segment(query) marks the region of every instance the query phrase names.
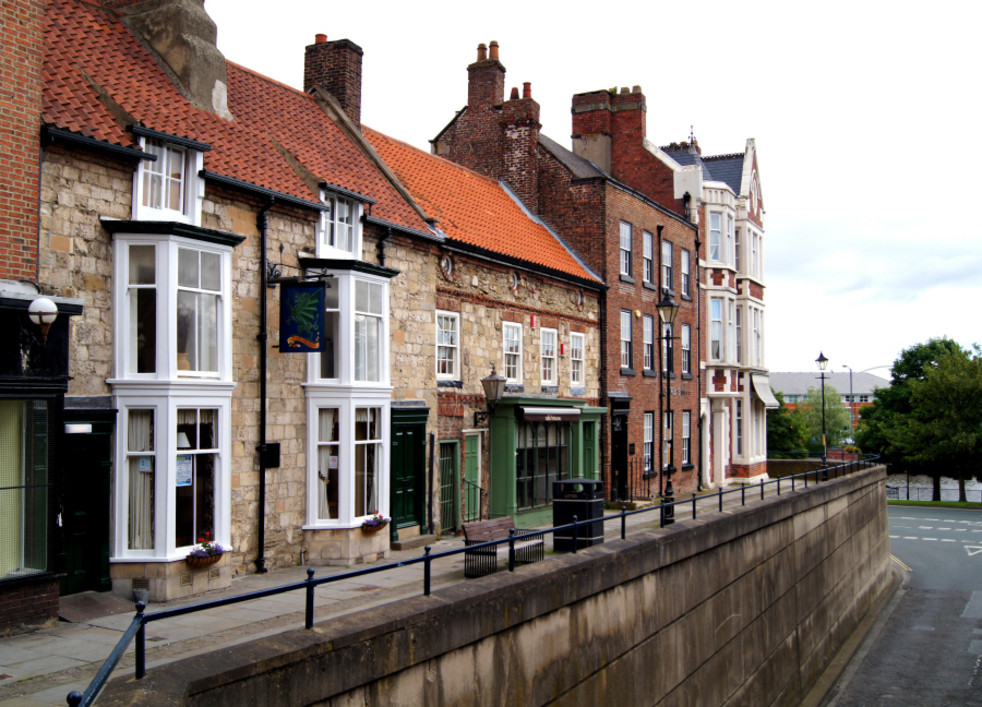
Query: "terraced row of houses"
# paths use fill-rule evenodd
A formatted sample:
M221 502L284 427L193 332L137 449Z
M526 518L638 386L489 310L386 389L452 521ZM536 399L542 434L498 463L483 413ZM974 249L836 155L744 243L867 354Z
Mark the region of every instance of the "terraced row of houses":
M601 478L610 501L652 500L664 492L669 464L677 495L766 474L765 407L772 405L764 359L763 209L754 140L736 155L702 156L695 139L659 148L646 139L646 99L639 87L574 95L571 148L543 136L530 84L505 99L505 72L496 43L482 45L468 68L467 103L434 138L430 154L361 124L361 47L319 34L306 50L302 92L223 59L201 0L14 0L4 3L3 85L0 268L0 453L0 631L50 620L67 592L148 589L151 601L165 601L228 586L235 575L289 565L353 564L383 558L394 544L455 530L466 520L519 514L550 506L553 480ZM203 539L230 549L209 569L192 569L185 557ZM393 520L385 533L364 533L362 522L378 513ZM679 312L669 325L659 321L659 303Z

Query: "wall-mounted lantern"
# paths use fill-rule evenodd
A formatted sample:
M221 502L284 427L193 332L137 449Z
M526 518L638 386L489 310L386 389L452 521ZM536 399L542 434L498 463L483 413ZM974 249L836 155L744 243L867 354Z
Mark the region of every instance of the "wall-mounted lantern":
M28 314L29 318L34 324L40 328L42 339L42 344L46 344L47 335L50 326L54 323L58 316L59 311L57 305L50 299L46 297L38 297L32 301L28 308Z
M474 416L474 425L476 426L490 417L493 416L497 405L503 395L507 379L497 374L495 366L492 364L492 370L490 375L480 380L484 389L488 410L486 411L475 411Z

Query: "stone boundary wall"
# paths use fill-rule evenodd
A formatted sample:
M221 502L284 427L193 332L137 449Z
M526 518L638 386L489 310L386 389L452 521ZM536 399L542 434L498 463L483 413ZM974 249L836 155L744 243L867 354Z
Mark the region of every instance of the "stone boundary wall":
M743 507L648 531L508 572L454 585L434 593L319 623L310 631L298 629L153 669L142 682L123 676L108 686L99 703L105 705L363 704L519 705L674 704L751 705L798 704L891 579L884 467L875 468Z

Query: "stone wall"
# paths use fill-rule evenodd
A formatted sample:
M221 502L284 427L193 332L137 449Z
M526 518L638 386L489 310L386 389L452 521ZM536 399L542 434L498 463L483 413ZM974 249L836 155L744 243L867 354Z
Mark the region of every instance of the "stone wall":
M883 466L721 514L711 514L524 567L370 610L321 622L309 631L300 629L153 669L142 682L121 677L108 686L100 701L106 705L142 704L150 695L157 705L196 704L524 704L798 704L889 582L889 548Z

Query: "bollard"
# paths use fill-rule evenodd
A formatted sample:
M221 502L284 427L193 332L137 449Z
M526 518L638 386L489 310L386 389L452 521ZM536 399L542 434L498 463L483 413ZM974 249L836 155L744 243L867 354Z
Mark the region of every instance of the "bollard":
M431 546L427 545L424 549L424 595L429 597L431 588L431 563L432 561L430 556L431 550Z
M135 676L138 680L143 678L146 673L146 658L145 635L145 629L146 623L143 617L146 606L143 602L137 602L136 607L136 611L138 616L141 620L136 636L135 657L136 664Z
M312 629L313 624L314 606L314 590L313 579L315 571L313 568L308 568L306 572L307 576L307 583L305 589L306 594L305 611L305 629Z

